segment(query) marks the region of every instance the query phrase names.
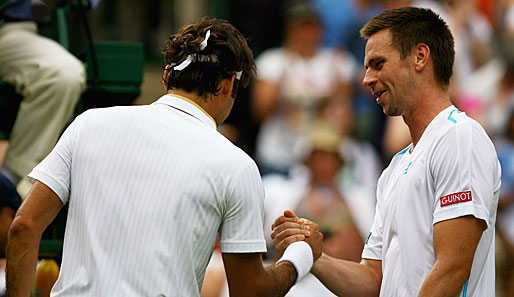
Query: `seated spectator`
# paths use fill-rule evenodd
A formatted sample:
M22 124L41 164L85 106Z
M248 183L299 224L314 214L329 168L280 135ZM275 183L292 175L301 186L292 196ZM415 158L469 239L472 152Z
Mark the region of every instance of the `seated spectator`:
M384 166L380 157L374 146L368 141L364 139L360 139L355 136L355 122L357 115L352 101L334 96L326 99L320 104L316 119L323 121L327 121L339 129L342 134L342 139L340 152L344 159L340 180L343 185L349 187L353 185L358 185L365 188L369 191L375 193L377 182Z
M321 98L337 94L344 98L350 98L352 93L351 82L357 70L357 64L353 57L348 53L321 47L322 27L317 11L308 2L304 1L291 6L285 13L285 32L283 46L264 51L257 59L257 76L253 86L252 105L254 116L261 124L256 145L256 159L263 175L270 173L278 173L287 176L292 166L299 161L301 154L297 149L299 140L306 132L313 120L315 111Z
M470 76L466 84L466 92L463 92L459 98L458 103L460 107L478 121L482 123L492 138L504 137L506 132L510 109L514 104L514 36L505 35L498 39L497 50L497 55L487 64Z
M0 3L0 79L14 86L17 92L23 97L9 140L9 146L7 150L1 171L13 184L17 184L23 178L50 152L73 114L76 105L82 92L85 88L85 71L82 63L59 44L53 40L39 35L31 14L31 0L14 0Z
M343 134L331 122L317 121L307 133L309 141L309 150L304 159L304 163L294 168L290 178L285 177L279 174L270 174L262 178L266 195L264 207L265 211L264 230L268 248L267 261L269 266L277 260L277 255L270 237L271 225L277 216L281 215L285 209L294 209L298 215L318 222L320 230L324 235L324 243L323 252L342 259L359 261L363 245L373 221L375 202L374 193L357 184L343 186L340 182L340 175L344 160L340 152ZM202 296L226 297L228 291L221 260L216 249L207 269ZM291 297L314 296L318 297L335 296L318 281L312 274L308 274L293 287L286 296Z
M4 175L0 173L0 296L5 296L5 255L8 231L13 220L16 211L20 206L22 201L15 187Z
M275 260L276 256L270 236L271 230L271 225L276 217L286 209L294 210L299 216L318 222L320 230L324 235L324 243L323 252L338 258L355 261L359 261L364 242L373 221L375 204L374 193L358 184L344 185L340 182L340 173L345 161L340 153L341 143L344 142L341 132L329 122L319 121L314 124L309 132L309 152L305 158L304 166L296 168L289 180L279 175L269 175L263 178L266 196L265 205L265 224L264 228L268 245L268 255L270 262ZM294 286L286 296L292 297L307 296L335 296L312 275L308 275Z

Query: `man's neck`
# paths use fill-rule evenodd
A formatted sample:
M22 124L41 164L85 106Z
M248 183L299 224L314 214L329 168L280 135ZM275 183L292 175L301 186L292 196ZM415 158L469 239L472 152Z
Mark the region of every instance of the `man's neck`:
M214 117L215 114L214 109L214 100L211 99L213 98L207 98L200 96L195 92L188 92L184 90L180 89L174 89L168 91L169 96L170 95L175 95L180 96L186 98L192 102L200 108L207 114L211 117L211 119L216 123L217 127L218 125Z
M416 146L428 125L441 111L452 105L447 92L443 91L444 92L435 93L428 95L424 99L420 98L417 102L416 106L412 108L410 113L403 115L403 119L409 128L413 145L413 149Z

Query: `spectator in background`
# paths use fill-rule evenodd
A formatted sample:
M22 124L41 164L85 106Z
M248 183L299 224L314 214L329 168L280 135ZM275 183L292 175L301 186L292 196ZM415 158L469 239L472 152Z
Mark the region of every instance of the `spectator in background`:
M5 296L5 251L7 243L7 236L9 228L14 218L15 213L21 204L22 201L14 185L4 175L0 173L0 296Z
M497 229L502 245L504 253L504 261L498 262L499 268L498 278L505 297L514 296L514 104L509 110L509 116L506 125L506 130L505 137L496 140L495 145L497 149L499 159L502 169L502 186L500 195L497 225Z
M268 246L267 261L270 265L276 261L279 255L275 249L270 236L272 224L275 218L283 213L285 209L294 209L298 215L317 222L321 231L324 235L324 241L323 252L340 259L359 261L364 241L373 222L375 204L374 193L356 183L344 185L340 182L340 175L345 161L341 153L341 146L344 141L344 133L332 122L321 118L312 124L307 134L308 147L303 163L292 170L292 176L288 178L277 174L266 175L263 179L266 198L264 202L264 231ZM219 251L215 251L207 270L202 296L217 297L224 297L228 296L226 280ZM315 297L335 296L316 279L312 274L309 274L293 286L286 296L290 297L317 296Z
M324 29L323 44L325 46L337 48L341 50L348 51L357 61L358 65L363 65L365 41L359 36L359 29L366 23L368 19L382 10L381 0L312 0L320 14ZM384 130L383 125L385 117L381 110L375 103L374 97L372 97L368 90L363 87L359 80L365 75L360 66L354 75L354 79L352 87L352 101L354 116L354 129L352 133L355 138L365 140L372 144L375 150L382 156L382 142Z
M323 45L329 47L343 48L349 51L358 61L362 61L364 57L364 51L365 43L359 35L359 29L365 24L368 19L380 11L381 7L378 0L362 0L358 1L352 0L313 0L312 2L319 12L324 29Z
M90 110L77 117L66 130L54 149L28 176L37 180L17 214L9 231L7 292L13 296L27 296L30 292L41 233L55 217L64 204L69 202L69 213L66 225L61 273L51 292L61 296L199 296L206 267L213 250L217 235L230 286L230 293L235 296L257 295L261 296L284 295L294 283L310 270L313 262L321 252L319 247L313 252L309 244L301 243L284 255L284 263L263 268L261 254L266 248L262 227L264 193L256 164L251 158L218 133L216 129L230 113L239 86L246 87L255 66L252 53L241 33L226 21L213 18L205 18L182 27L177 33L170 36L164 51L166 63L163 82L168 93L153 104L144 106L123 106ZM306 222L307 242L318 247L322 237L315 224Z
M256 158L262 174L277 173L284 175L288 175L290 168L297 162L302 153L298 146L299 140L306 132L313 119L313 112L319 103L320 98L336 94L343 98L350 98L352 94L351 82L356 72L357 64L353 57L347 53L321 47L323 32L319 16L313 6L308 1L296 1L285 11L285 33L283 46L265 51L257 58L257 76L253 85L252 104L254 116L261 124L256 146Z
M343 187L350 187L358 185L360 187L366 188L367 192L375 193L377 182L383 168L383 164L381 159L375 148L369 141L355 137L355 121L356 115L354 106L350 100L346 99L339 99L336 97L330 97L323 101L320 105L317 118L323 121L326 121L335 126L342 133L342 140L340 146L340 152L344 160L342 170L340 173L340 182Z
M345 141L340 129L331 122L321 119L313 123L307 134L309 148L304 158L304 165L300 168L296 168L293 175L288 179L278 175L268 175L263 178L266 196L265 205L265 232L269 251L268 256L270 261L275 261L278 254L274 248L270 235L271 231L270 227L276 217L280 215L287 209L292 209L300 216L317 222L321 231L324 235L324 243L323 252L337 258L358 262L365 240L373 221L375 205L373 192L355 183L344 185L340 182L340 175L345 161L341 153L341 145ZM295 285L286 296L292 297L309 296L334 296L323 284L310 274Z
M31 8L31 0L15 0L6 2L0 5L0 78L14 87L23 97L9 140L9 146L6 153L1 171L13 184L17 184L23 178L51 151L72 115L81 94L85 87L85 72L83 64L59 44L51 39L38 35L36 22L32 21Z
M514 36L504 34L496 40L496 55L490 62L474 73L470 75L466 84L465 91L460 94L459 102L463 109L485 126L487 132L494 138L502 138L506 136L506 129L511 107L514 106Z

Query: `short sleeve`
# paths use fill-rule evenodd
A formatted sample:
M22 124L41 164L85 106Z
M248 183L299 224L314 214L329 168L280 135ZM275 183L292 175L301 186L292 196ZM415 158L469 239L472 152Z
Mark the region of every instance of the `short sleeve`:
M257 78L261 80L269 81L274 82L278 82L281 78L284 73L285 61L285 57L280 49L270 49L263 52L259 57L256 62L257 72Z
M350 54L346 53L342 52L344 53L338 53L337 58L337 71L340 78L345 81L350 82L357 76L357 74L359 67L357 61Z
M382 254L383 232L383 227L381 209L381 198L380 193L382 193L382 181L387 173L387 168L383 173L379 180L377 187L377 200L374 219L371 229L365 241L364 248L362 254L362 258L367 259L382 260Z
M32 179L40 181L51 189L61 200L64 204L68 201L71 187L72 158L75 147L76 140L80 124L86 116L83 114L75 119L68 127L62 135L52 151L27 175Z
M264 190L258 169L253 161L240 172L235 172L230 184L229 189L233 189L228 193L225 203L225 212L222 219L222 224L219 231L219 242L221 253L247 253L266 252L266 245L263 232L264 209Z
M497 194L500 184L499 180L501 175L497 157L494 147L486 134L478 125L471 122L466 123L458 124L448 130L433 149L433 154L430 161L430 170L434 180L434 215L433 224L445 220L468 215L472 215L476 218L484 220L490 228L495 219L490 217L497 202Z

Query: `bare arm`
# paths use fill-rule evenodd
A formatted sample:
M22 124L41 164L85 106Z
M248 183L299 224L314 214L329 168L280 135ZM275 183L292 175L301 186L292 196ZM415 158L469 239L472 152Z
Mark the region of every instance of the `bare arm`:
M419 297L454 296L458 296L462 289L470 274L475 251L483 232L486 228L486 224L483 220L477 219L472 216L466 216L440 222L434 225L434 248L436 261L431 271L425 280L418 296Z
M375 297L379 295L382 275L381 261L365 259L359 263L338 259L323 254L314 264L311 271L325 286L338 296L345 296L349 297L354 296L364 297L371 296ZM273 225L272 236L275 246L279 252L283 252L286 247L293 242L301 240L302 228L301 220L291 211L285 211L284 216L278 217Z
M272 114L276 108L277 104L277 99L279 91L279 86L276 84L269 81L260 80L256 80L253 87L252 102L252 109L254 117L258 122L265 120L268 116Z
M29 297L31 291L34 277L38 254L39 245L42 233L59 212L63 205L62 201L58 197L52 190L42 183L36 182L31 191L21 206L16 215L9 231L7 253L7 295L11 297Z
M359 263L338 259L324 254L315 262L311 271L328 289L338 296L345 297L350 297L354 296L363 297L374 297L379 296L382 277L381 261L378 260L364 259Z
M260 253L246 254L224 253L223 258L230 292L230 296L239 296L243 297L258 296L284 296L294 284L296 280L296 271L293 265L289 262L283 262L275 266L263 267L262 259Z
M284 296L295 283L297 278L297 273L295 268L291 262L285 261L275 265L270 266L263 268L261 253L248 253L244 254L228 253L223 253L223 259L231 296L240 296L244 297L249 296ZM296 241L305 240L311 247L314 261L320 257L321 253L323 236L318 230L318 225L308 221L308 227L301 227L301 232L295 235ZM283 250L279 253L283 254Z

